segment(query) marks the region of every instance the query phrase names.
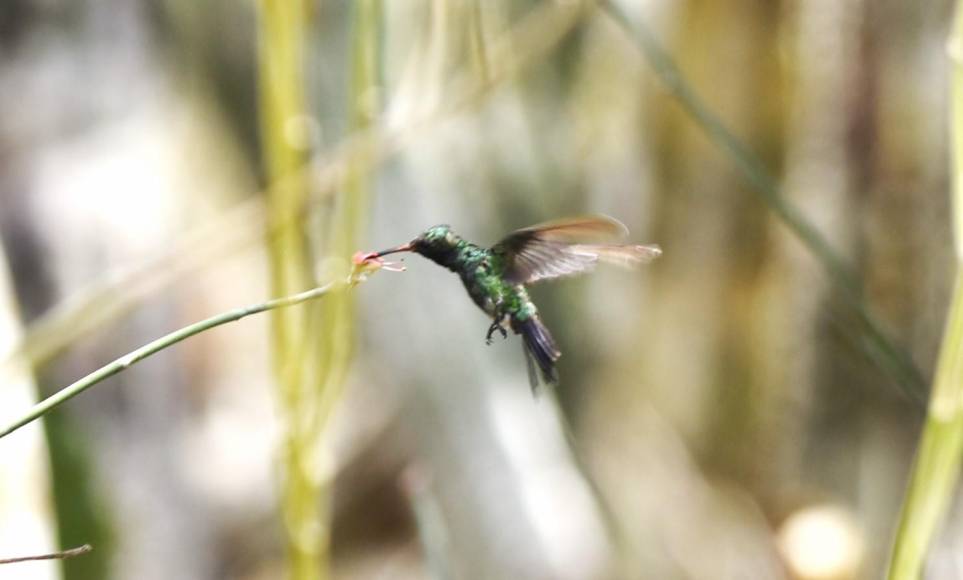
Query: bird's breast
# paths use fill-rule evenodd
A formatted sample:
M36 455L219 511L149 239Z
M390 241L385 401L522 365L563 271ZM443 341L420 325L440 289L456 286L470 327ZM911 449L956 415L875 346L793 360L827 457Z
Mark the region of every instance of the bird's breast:
M496 307L500 300L501 291L497 279L485 268L481 266L468 270L462 274L462 280L469 294L475 303L490 316L495 316Z

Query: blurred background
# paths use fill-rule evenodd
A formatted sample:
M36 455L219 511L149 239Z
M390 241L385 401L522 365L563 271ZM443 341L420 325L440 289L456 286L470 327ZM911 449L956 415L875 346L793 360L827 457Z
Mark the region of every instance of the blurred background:
M439 222L486 246L515 228L563 216L603 212L628 224L633 242L661 244L664 256L636 272L602 268L591 276L538 285L533 296L563 351L560 387L531 396L518 338L483 344L488 323L452 274L417 256L406 257L407 273L379 272L353 290L277 316L257 316L199 335L110 379L0 443L0 558L93 544L94 552L65 562L0 566L0 578L235 578L838 579L879 577L883 573L919 431L951 289L946 42L950 3L853 0L616 1L627 21L578 2L513 0L297 1L4 0L0 10L0 419L13 420L33 402L164 333L211 315L341 276L351 252L397 245ZM830 269L759 193L760 168L823 237L851 274ZM929 558L927 578L963 578L963 513L951 517ZM684 82L761 163L747 163L666 87L666 77ZM652 37L678 65L683 78L652 62ZM893 347L881 348L866 313Z

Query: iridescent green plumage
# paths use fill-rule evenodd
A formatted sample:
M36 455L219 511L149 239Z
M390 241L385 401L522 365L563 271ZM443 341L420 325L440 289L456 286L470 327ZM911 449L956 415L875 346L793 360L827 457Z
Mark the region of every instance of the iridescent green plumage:
M558 379L555 363L561 355L550 333L539 318L537 309L529 297L525 285L541 280L578 274L591 270L600 260L627 266L652 260L662 253L657 246L625 245L606 243L584 243L588 240L626 235L626 228L619 221L603 216L591 216L544 223L514 232L489 249L471 243L457 235L446 225L433 226L408 244L378 253L378 256L400 251L414 251L458 274L474 302L494 320L485 339L490 343L492 334L497 330L507 337L506 326L523 336L530 377L533 388L538 385L534 367L538 367L545 382L556 383Z

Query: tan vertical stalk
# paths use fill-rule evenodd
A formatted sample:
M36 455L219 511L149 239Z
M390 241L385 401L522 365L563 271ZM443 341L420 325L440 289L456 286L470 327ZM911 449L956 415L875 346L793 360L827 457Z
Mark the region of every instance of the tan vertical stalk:
M306 8L304 0L261 0L259 6L259 76L261 137L266 177L270 186L268 193L268 217L273 224L282 224L276 234L268 239L272 296L280 296L303 290L315 284L303 220L296 219L307 194L306 182L298 176L306 154L290 136L304 116L304 45ZM315 405L316 385L310 384L307 336L312 335L310 308L273 312L272 323L272 345L283 425L281 510L283 515L290 579L295 580L314 580L322 577L325 540L319 502L322 474L312 467L317 457L317 440L304 422L304 410Z
M351 25L350 77L349 128L352 133L358 133L370 128L379 114L381 97L379 84L381 53L381 0L357 0L352 4ZM342 393L345 376L350 364L354 340L354 300L350 293L339 293L321 306L321 322L317 353L320 362L321 400L315 418L315 426L322 431ZM371 190L371 155L360 154L347 168L345 184L331 218L327 243L327 263L339 277L346 275L350 267L350 255L357 247L367 219Z
M817 0L784 7L786 34L794 39L790 72L792 80L789 110L780 114L788 120L783 191L849 260L853 245L854 213L851 200L852 166L847 149L852 104L838 97L849 89L857 60L862 1ZM765 325L765 336L755 336L756 342L772 346L756 362L764 374L763 383L775 387L766 391L772 405L763 418L769 435L761 440L779 448L778 456L784 458L781 465L769 465L788 483L801 482L806 469L801 442L818 397L820 381L827 378L816 376L826 352L823 312L833 299L831 280L819 276L819 261L788 231L773 223L775 244L771 265L767 269L767 310L758 320ZM793 282L802 279L810 281L805 286Z

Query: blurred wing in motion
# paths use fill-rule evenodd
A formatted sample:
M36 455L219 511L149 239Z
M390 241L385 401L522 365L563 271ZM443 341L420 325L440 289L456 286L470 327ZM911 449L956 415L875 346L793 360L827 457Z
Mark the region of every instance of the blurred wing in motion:
M507 263L505 276L511 283L526 284L546 279L575 275L591 271L599 261L630 267L650 261L661 254L660 247L652 245L624 245L608 243L583 243L590 239L607 240L624 237L628 230L621 222L606 216L589 216L554 221L536 225L513 232L493 247L494 252L505 257Z

